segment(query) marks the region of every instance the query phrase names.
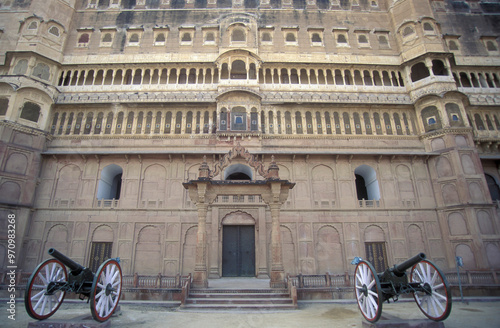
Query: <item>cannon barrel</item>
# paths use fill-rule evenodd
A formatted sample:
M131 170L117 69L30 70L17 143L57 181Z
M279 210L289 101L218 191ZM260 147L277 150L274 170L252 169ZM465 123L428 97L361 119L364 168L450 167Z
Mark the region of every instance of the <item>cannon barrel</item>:
M413 257L394 267L393 271L395 275L400 276L404 275L405 271L421 261L426 259L426 255L423 253L419 253Z
M47 253L60 261L65 265L71 269L72 274L77 275L84 269L84 267L78 263L72 260L66 256L55 249L54 248L50 248Z

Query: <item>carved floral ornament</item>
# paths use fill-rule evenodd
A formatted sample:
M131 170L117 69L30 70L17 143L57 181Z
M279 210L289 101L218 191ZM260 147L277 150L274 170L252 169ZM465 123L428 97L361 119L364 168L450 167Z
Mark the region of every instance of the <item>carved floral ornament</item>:
M206 154L203 158L203 162L199 169L199 179L212 179L223 171L231 162L235 158L239 156L246 160L246 163L253 168L264 178L268 180L279 180L279 175L278 173L279 169L276 163L273 154L267 173L263 163L255 158L255 155L250 154L239 142L215 164L214 170L210 170L206 160Z

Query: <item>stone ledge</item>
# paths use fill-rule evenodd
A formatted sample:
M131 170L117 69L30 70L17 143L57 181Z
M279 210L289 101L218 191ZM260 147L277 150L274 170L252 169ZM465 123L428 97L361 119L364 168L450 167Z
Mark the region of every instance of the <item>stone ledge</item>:
M157 103L172 102L215 103L219 93L215 92L190 92L146 92L122 93L118 94L114 93L64 93L59 95L56 100L57 104L107 103ZM328 103L326 104L337 103L387 104L408 105L414 104L408 94L395 94L344 92L346 93L334 92L264 92L261 103Z

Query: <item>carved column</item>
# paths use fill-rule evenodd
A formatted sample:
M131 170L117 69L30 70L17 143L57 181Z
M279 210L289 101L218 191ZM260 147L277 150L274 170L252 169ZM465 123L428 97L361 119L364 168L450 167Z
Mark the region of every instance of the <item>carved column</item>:
M271 275L270 273L271 282L270 280L271 287L278 287L279 284L284 282L284 271L281 240L280 223L279 214L280 216L280 208L281 204L277 203L273 203L269 205L271 212L272 223L271 238ZM280 183L276 184L272 184L272 190L274 186L281 187Z
M208 206L205 202L200 202L196 204L197 208L198 216L198 227L197 236L196 253L195 268L193 278L193 287L201 287L205 288L208 287L208 281L206 261L207 236L206 229L206 221ZM198 184L198 193L199 199L204 199L204 195L206 190L206 184Z

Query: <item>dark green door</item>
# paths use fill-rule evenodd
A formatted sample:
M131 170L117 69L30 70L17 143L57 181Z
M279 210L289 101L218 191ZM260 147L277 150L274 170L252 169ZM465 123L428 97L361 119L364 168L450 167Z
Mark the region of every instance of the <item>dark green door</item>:
M223 244L222 267L222 275L225 277L255 277L255 231L254 226L232 226L228 225L223 227Z

